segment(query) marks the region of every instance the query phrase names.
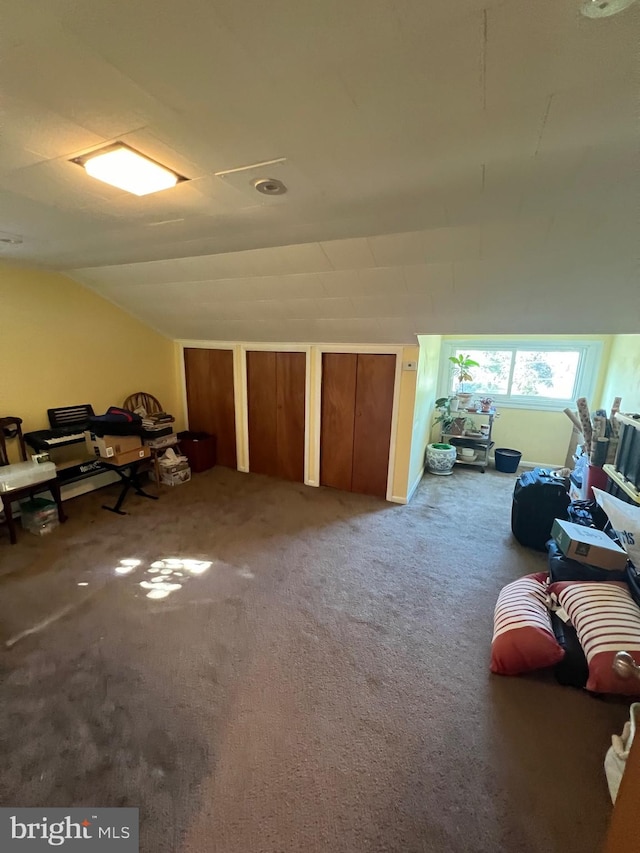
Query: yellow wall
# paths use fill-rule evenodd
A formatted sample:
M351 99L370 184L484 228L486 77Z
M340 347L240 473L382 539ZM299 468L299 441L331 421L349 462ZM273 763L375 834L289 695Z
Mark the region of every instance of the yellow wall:
M400 381L394 474L393 481L393 498L406 502L410 485L410 467L416 388L417 372L402 370ZM403 347L402 356L403 362L412 361L418 361L420 349L416 346Z
M622 396L621 411L640 413L640 335L616 335L613 340L609 362L601 399L601 407L608 412L616 396Z
M493 439L498 447L506 447L521 450L523 461L559 466L564 465L572 431L572 424L563 412L511 408L499 406L500 417L494 422ZM602 395L612 343L612 337L600 335L561 336L563 342L574 340L594 340L602 343L602 359L592 400L588 400L591 410L595 409ZM559 336L530 335L526 336L461 336L443 336L443 342L463 338L472 342L479 348L485 343L503 340L517 340L521 337L525 340L552 343L559 340ZM437 429L432 436L437 437Z
M48 427L47 408L90 402L97 413L102 413L111 405L121 405L127 395L142 389L156 396L167 410L181 414L177 376L176 345L114 305L61 274L23 269L2 265L0 272L0 414L22 417L24 431Z
M411 455L409 471L409 491L413 489L423 470L425 450L430 439L437 395L438 374L441 344L441 336L431 335L427 336L419 335L419 353L412 436Z

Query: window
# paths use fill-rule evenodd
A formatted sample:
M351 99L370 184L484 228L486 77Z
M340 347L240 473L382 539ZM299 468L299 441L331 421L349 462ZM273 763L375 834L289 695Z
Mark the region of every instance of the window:
M492 396L498 404L513 407L558 410L574 405L576 399L581 396L592 397L601 354L601 344L597 341L569 341L556 344L531 341L509 341L483 344L480 349L477 339L473 341L456 340L444 341L440 370L440 389L443 396L453 394L460 390L471 392L475 396ZM469 370L474 380L466 382L459 388L449 357L465 354L480 365Z

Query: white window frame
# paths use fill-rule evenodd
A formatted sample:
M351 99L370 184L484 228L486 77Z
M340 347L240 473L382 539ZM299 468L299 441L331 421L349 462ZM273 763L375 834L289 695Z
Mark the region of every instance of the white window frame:
M439 372L439 396L447 396L452 393L450 389L451 364L447 359L458 350L470 351L475 350L498 350L556 352L568 351L580 353L573 398L564 399L536 396L516 396L492 394L496 404L502 408L513 408L534 410L561 411L567 407L574 408L576 399L585 396L589 401L593 398L602 357L602 342L591 340L568 340L558 343L521 339L480 341L476 339L448 339L442 343ZM512 363L509 381L511 384L513 373L514 357Z

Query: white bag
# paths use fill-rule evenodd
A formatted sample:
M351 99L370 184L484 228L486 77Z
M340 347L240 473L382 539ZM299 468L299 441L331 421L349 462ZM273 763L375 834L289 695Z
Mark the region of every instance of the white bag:
M626 722L621 736L612 735L612 744L605 756L604 767L610 794L613 804L615 802L637 726L640 724L640 703L633 703L630 707L630 720Z
M640 507L629 504L595 487L593 491L597 502L607 515L620 540L622 546L636 568L640 570Z

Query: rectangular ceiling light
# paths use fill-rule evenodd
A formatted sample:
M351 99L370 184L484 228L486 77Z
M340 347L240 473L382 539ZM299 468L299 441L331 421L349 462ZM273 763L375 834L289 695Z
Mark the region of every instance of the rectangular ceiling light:
M179 182L186 180L184 177L141 154L123 143L117 143L74 159L72 162L82 166L90 176L113 186L139 196L143 196L173 187Z

